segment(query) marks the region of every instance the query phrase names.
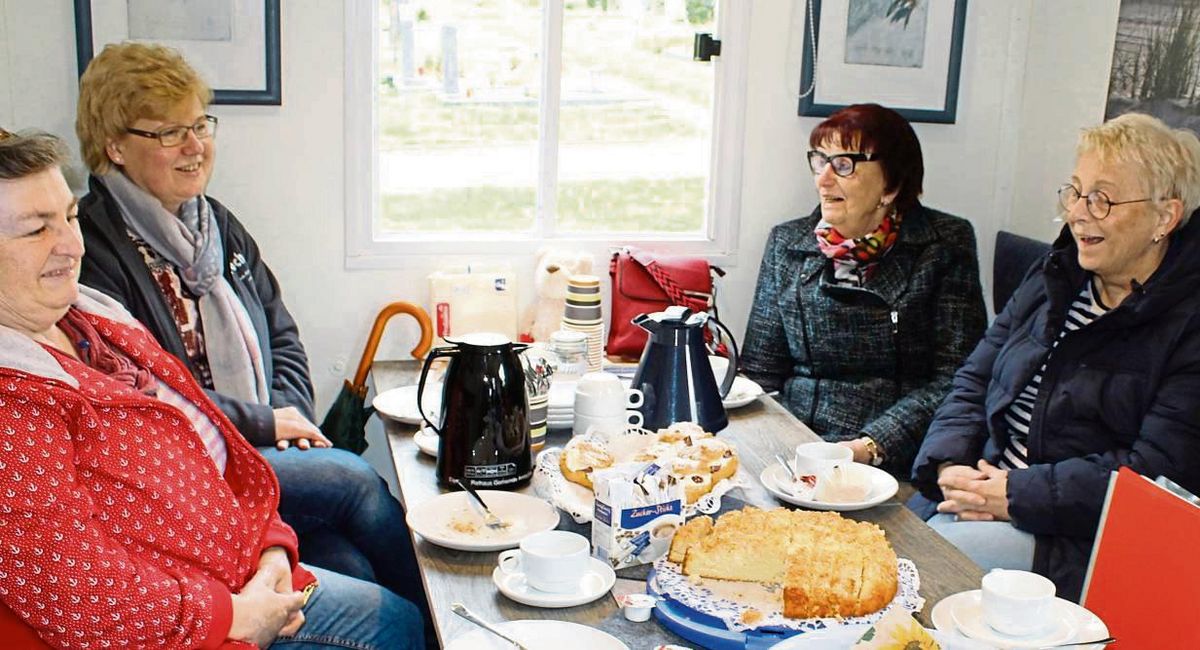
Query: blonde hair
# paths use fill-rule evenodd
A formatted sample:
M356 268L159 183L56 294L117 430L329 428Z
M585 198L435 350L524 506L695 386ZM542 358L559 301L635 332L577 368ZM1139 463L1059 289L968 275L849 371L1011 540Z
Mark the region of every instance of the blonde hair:
M205 108L212 101L212 90L176 50L160 45L139 43L109 44L91 61L81 78L76 127L84 162L93 173L102 174L111 170L111 163L106 152L107 145L125 134L127 128L138 119L162 119L182 102L195 96Z
M1116 162L1134 165L1140 169L1139 180L1147 194L1157 200L1168 199L1180 199L1184 208L1180 226L1186 224L1191 215L1200 205L1200 139L1187 129L1173 129L1154 116L1138 113L1127 113L1082 131L1076 154L1095 153L1103 164Z

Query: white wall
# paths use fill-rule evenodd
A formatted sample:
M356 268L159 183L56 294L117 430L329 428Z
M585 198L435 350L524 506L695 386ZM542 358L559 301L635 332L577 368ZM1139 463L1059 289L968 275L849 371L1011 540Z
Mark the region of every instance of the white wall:
M336 393L342 379L352 373L373 316L385 302L401 299L425 301L427 268L418 265L401 270L345 270L343 259L343 3L330 0L287 0L282 13L283 107L215 106L212 111L221 118L219 161L210 192L232 208L253 232L284 287L287 302L301 325L322 410ZM925 202L974 222L987 282L995 230L1003 228L1042 238L1052 237L1053 189L1070 174L1077 129L1102 119L1119 0L973 0L969 6L956 125L916 124L926 159ZM808 133L818 120L796 117L803 5L787 0L753 0L739 260L723 282L722 315L736 333L743 332L762 247L771 225L809 210L816 201L804 158ZM72 1L0 0L0 126L37 127L73 138L75 70ZM402 358L415 339L415 328L399 324L381 349L380 358ZM512 260L527 273L531 264Z

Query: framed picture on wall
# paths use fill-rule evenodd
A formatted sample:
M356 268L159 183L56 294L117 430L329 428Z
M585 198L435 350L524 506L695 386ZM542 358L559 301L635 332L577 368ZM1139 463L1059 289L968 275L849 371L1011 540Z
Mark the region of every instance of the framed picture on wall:
M805 23L799 116L827 116L848 105L859 103L877 103L896 110L912 122L955 123L967 0L807 0L809 11Z
M1194 0L1121 0L1105 115L1106 120L1128 112L1140 112L1154 115L1173 127L1190 129L1200 134L1200 41L1200 8Z
M273 0L75 0L76 37L78 70L81 76L94 54L108 44L130 41L159 43L177 49L214 89L214 104L281 105L280 56L280 1Z

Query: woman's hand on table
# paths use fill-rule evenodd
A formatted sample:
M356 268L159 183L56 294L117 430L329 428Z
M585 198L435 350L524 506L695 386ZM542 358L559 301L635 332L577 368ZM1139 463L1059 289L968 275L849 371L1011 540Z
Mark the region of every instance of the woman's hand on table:
M1008 521L1007 482L1008 471L1000 469L981 459L975 468L964 465L948 465L939 470L938 485L942 489L944 500L937 505L937 512L953 514L966 521Z
M275 432L276 447L282 451L293 445L302 450L306 450L312 447L320 447L325 448L332 447L331 441L325 437L318 427L310 421L294 407L290 406L274 410Z

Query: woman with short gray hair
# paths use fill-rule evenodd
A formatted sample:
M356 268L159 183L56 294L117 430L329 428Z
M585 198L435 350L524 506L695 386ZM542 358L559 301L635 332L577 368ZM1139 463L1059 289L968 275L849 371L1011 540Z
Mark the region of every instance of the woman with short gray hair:
M1031 569L1054 579L1061 597L1079 599L1111 472L1125 466L1151 478L1163 475L1194 492L1200 490L1200 238L1200 223L1190 218L1200 205L1200 140L1188 130L1174 130L1148 115L1126 114L1081 133L1074 174L1057 192L1064 226L1049 255L1034 267L954 379L954 389L938 410L913 468L914 483L921 491L913 508L933 517L929 523L985 568Z

